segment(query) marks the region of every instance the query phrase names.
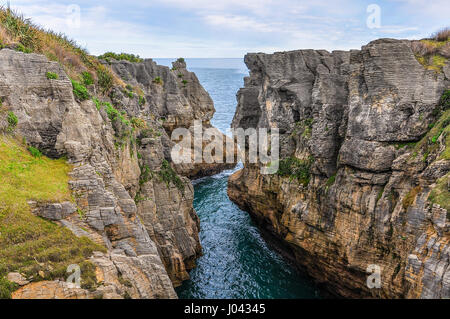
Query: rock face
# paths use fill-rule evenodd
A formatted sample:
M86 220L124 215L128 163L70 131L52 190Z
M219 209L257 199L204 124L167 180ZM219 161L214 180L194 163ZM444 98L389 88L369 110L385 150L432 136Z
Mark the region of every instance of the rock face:
M215 111L213 102L209 95L201 85L196 75L186 69L186 63L182 61L173 62L172 69L158 65L149 58L140 63L131 63L127 61L108 61L111 67L125 82L141 88L147 103L144 107L144 112L151 115L160 120L169 138L175 129L180 128L190 129L193 137L193 127L196 121L202 124L202 132L208 129L215 129L209 124ZM233 168L237 163L226 163L226 151L222 157L216 156L214 163L183 163L174 165L178 173L189 178L193 179L216 174L224 170ZM202 145L202 149L209 143L221 143L226 140L226 136L217 130L217 136L221 136L221 141L217 141L206 139ZM131 109L137 114L143 111L139 105L130 106L128 103L127 109ZM166 149L174 145L169 140L163 139ZM194 144L192 140L191 146L193 155L194 151ZM120 103L120 99L116 102Z
M300 183L294 178L280 174L262 175L258 165L245 163L244 168L230 177L228 192L231 199L254 217L260 227L275 236L298 266L312 277L329 293L345 297L406 298L450 298L450 270L449 215L445 209L428 201L429 193L435 188L438 179L449 175L450 161L442 153L446 147L446 136L441 135L433 144L427 134L431 124L438 120L438 104L444 89L449 89L448 62L442 74L427 70L415 59L408 41L382 39L370 43L358 50L348 52L303 50L271 54L248 54L244 59L251 73L238 95L238 106L233 122L233 128L280 128L281 159L291 158L312 162L309 172L309 183ZM368 265L378 265L381 270L381 288L367 288Z
M173 287L189 278L187 271L195 266L195 259L202 253L198 237L199 221L193 207L193 188L188 178L178 175L171 163L170 151L173 144L168 135L174 128L199 120L208 124L214 112L213 103L194 75L186 70L184 64L180 66L188 81L184 88L170 69L158 66L150 60L137 64L113 62L112 68L122 77L131 76L126 80L144 95L145 100L117 85L105 99L131 121L122 121L111 115L105 107L91 100L79 101L74 97L72 83L58 63L48 61L43 55L19 53L5 48L0 53L0 95L3 104L19 118L16 133L26 138L28 144L38 148L46 155L54 158L65 156L73 166L69 185L75 199L74 203L29 203L35 214L54 221L70 229L79 237L86 236L107 248L107 255L94 255L91 261L97 266L98 278L103 284L101 294L105 298L177 298ZM87 298L98 297L99 292L93 293L81 290L67 292L66 282L47 282L25 285L13 296L23 298ZM220 164L212 167L189 167L179 172L188 177L206 175L224 168ZM58 73L58 79L47 79L46 72ZM99 96L97 87L89 86L92 96ZM164 82L163 86L152 81L158 74ZM138 124L131 127L133 120Z

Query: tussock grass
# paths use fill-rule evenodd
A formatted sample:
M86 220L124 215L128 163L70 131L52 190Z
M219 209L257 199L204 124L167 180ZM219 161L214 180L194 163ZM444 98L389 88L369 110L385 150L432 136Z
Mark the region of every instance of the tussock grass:
M93 251L106 251L103 247L96 244L87 238L77 238L71 231L56 224L33 215L26 201L31 200L42 202L54 202L71 201L71 195L68 186L68 174L71 168L63 159L53 160L43 157L35 157L27 151L26 146L11 137L0 135L0 278L2 283L3 297L8 297L7 290L10 285L2 278L9 272L18 271L35 280L50 280L58 278L65 279L67 266L71 264L79 264L81 268L89 271L82 272L83 282L87 288L92 288L92 281L95 276L94 270L86 259L91 256ZM40 271L44 276L37 275Z
M448 27L440 30L433 34L432 38L437 41L448 41L450 37L450 28Z
M0 7L0 48L9 47L27 53L33 52L46 55L49 60L59 62L62 66L70 78L82 83L85 82L84 72L88 72L92 75L99 73L103 76L106 72L111 77L110 81L120 86L124 86L123 81L119 78L105 66L101 64L95 56L89 55L88 51L80 46L73 40L62 33L57 33L53 31L45 29L35 24L18 12L4 7ZM98 81L93 76L93 81Z
M429 200L433 203L439 204L441 207L447 210L447 218L449 218L450 212L450 194L449 189L450 177L450 173L447 173L445 176L437 180L436 185L436 186L431 192L428 199Z
M311 157L306 160L301 160L295 157L289 157L279 161L279 167L277 175L284 177L288 177L292 180L296 180L305 186L309 185L310 177L310 172L314 159Z
M430 38L411 42L411 48L417 59L422 65L428 69L433 70L437 72L442 72L442 69L447 62L450 57L450 42L449 40L450 28L446 28L441 30L436 33Z

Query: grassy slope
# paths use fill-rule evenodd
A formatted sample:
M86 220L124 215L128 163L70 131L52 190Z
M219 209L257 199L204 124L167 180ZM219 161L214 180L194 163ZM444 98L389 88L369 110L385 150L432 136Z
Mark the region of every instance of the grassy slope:
M414 41L412 45L412 49L415 54L416 59L428 70L433 70L438 73L442 72L443 67L444 67L448 60L448 56L450 48L450 40L448 37L446 40L440 39L425 39L418 41Z
M11 137L0 135L0 298L8 298L8 290L16 288L10 285L1 277L12 271L18 271L37 280L63 278L67 277L66 270L67 266L74 263L81 265L84 287L89 288L94 285L94 269L92 265L85 261L95 250L105 251L103 247L99 246L86 238L77 238L68 230L54 223L34 216L31 212L26 200L33 200L41 202L52 202L71 201L71 196L68 187L68 173L71 169L64 159L52 160L44 157L34 158L21 143ZM42 270L44 277L37 275Z
M102 86L99 82L105 74L112 78L113 84L125 87L125 83L118 77L106 67L100 63L98 59L94 56L89 55L87 51L81 47L77 45L75 41L68 39L65 35L46 30L32 23L31 20L25 18L17 12L0 7L0 48L7 47L14 47L19 51L30 53L32 52L46 55L49 60L56 61L62 65L69 77L77 81L83 82L82 72L89 72L97 85Z

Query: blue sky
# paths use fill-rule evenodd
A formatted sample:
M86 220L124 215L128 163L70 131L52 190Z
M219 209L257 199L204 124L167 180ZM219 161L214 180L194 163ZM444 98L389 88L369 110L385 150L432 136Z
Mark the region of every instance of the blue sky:
M370 41L380 37L403 38L422 38L439 29L449 25L450 0L413 0L367 1L345 0L323 1L281 0L164 0L140 1L130 0L92 1L10 0L11 7L17 9L36 23L59 32L63 32L96 55L109 51L134 53L147 58L178 57L242 57L248 52L272 52L307 48L332 50L339 49L357 49ZM367 12L369 4L377 4L380 9L379 28L368 28L367 19L373 11ZM78 18L77 8L80 9Z

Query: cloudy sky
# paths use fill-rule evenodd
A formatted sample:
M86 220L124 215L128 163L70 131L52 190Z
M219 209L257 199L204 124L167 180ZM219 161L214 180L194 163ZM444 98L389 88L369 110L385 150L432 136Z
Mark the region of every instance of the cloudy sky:
M382 37L401 38L422 38L439 29L449 25L450 2L446 0L400 0L368 1L344 0L322 1L284 0L155 0L147 1L127 0L95 1L10 0L11 7L18 10L38 24L56 31L63 32L96 55L109 51L134 53L147 58L178 57L242 57L248 52L273 52L306 48L331 50L338 49L357 49L371 40ZM0 0L0 3L6 4L6 0Z

